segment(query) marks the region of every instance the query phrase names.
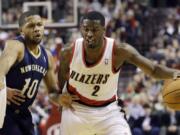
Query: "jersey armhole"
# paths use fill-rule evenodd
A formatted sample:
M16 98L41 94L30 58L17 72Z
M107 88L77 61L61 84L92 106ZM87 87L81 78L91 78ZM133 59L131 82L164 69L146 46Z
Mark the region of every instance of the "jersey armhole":
M47 66L46 64L48 70L49 68L49 58L47 53L49 53L47 51L43 46L39 45L39 49L42 51L40 52L45 54L44 55L47 62ZM51 54L52 55L51 51L48 49ZM41 55L42 55L43 54L41 54Z
M115 67L115 55L114 57L115 52L115 48L116 44L115 43L115 39L113 43L112 54L112 71L114 74L118 73L121 68L121 65L117 70Z
M74 56L75 46L75 42L77 41L75 41L71 44L73 44L72 47L72 53L70 58L69 65L69 67L72 62L73 56Z

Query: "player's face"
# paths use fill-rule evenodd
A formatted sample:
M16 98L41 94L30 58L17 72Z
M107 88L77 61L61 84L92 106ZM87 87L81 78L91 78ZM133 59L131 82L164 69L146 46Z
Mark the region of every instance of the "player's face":
M44 24L41 17L37 15L34 15L26 18L26 22L22 27L22 33L24 34L25 38L25 39L34 44L39 44L41 41L43 37L44 33Z
M85 42L85 44L87 47L92 49L99 48L101 45L104 35L105 28L99 23L101 22L97 20L97 21L92 20L84 19L81 25L81 32Z

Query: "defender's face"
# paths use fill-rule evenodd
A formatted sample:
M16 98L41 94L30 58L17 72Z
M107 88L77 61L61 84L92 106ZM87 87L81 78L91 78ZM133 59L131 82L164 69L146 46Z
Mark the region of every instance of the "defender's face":
M84 19L81 25L81 32L84 39L85 44L87 47L88 48L94 49L99 47L102 40L103 40L105 28L101 25L99 20L95 21L97 20L92 20Z
M25 38L26 39L33 43L38 44L40 43L43 37L44 33L44 25L42 19L39 15L32 15L34 16L30 16L26 18L26 22L22 27L22 33L24 34Z

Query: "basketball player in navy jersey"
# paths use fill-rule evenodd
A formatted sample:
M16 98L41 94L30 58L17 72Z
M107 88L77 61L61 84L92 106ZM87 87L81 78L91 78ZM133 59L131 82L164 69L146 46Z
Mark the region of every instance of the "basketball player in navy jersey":
M8 40L6 43L5 48L0 58L0 78L6 77L7 92L7 96L8 104L6 110L6 114L4 124L2 129L0 129L0 135L34 135L34 129L31 114L28 108L33 102L36 96L38 91L39 85L42 79L44 79L46 85L49 93L57 92L57 82L55 78L54 72L54 68L53 59L50 52L48 51L42 46L40 44L42 40L44 32L44 25L41 17L32 11L28 11L23 13L20 17L19 22L19 27L21 35L14 40ZM3 83L1 78L0 83L1 84Z
M125 43L117 44L114 39L105 37L105 19L103 15L98 12L93 11L88 13L81 19L81 28L82 38L77 39L72 45L64 49L62 49L60 61L61 61L58 78L61 90L62 88L64 93L61 95L60 104L63 106L61 126L61 135L131 135L130 129L117 103L117 86L120 69L124 62L128 62L138 67L147 74L155 78L160 79L169 79L176 78L179 73L179 70L172 69L161 65L155 64L151 61L138 53L135 48ZM77 95L80 99L75 101L70 97L73 95ZM66 88L67 89L63 89L64 85L67 81Z

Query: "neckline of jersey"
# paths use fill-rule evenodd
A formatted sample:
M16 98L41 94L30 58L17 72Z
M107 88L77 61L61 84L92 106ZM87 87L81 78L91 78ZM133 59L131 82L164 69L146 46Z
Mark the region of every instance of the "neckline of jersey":
M92 64L88 65L87 64L85 58L85 52L84 43L83 41L82 50L82 60L84 64L87 68L91 68L97 65L101 62L103 57L104 57L107 45L107 40L104 36L104 42L105 40L103 48L103 52L100 58L98 59L100 60L96 60L98 61Z

